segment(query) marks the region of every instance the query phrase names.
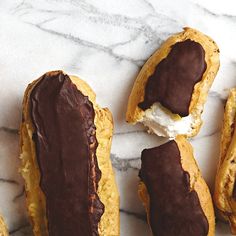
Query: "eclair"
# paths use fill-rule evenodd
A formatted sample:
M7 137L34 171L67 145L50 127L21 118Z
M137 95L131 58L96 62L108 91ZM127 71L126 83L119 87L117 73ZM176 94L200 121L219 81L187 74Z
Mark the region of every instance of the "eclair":
M7 227L2 217L0 215L0 236L8 236L9 235Z
M110 152L113 129L113 122L111 112L106 108L102 108L95 102L95 94L87 83L77 77L68 75L61 71L51 71L29 84L24 94L22 121L20 132L20 145L21 153L20 157L22 165L20 170L25 182L26 197L28 212L32 223L34 235L41 236L69 236L76 236L80 235L87 236L119 236L119 196L110 159Z
M236 234L236 131L235 127L236 117L236 87L230 91L225 107L223 123L221 137L220 154L218 167L216 176L215 181L214 202L218 210L219 216L224 220L228 221L230 224L231 230L233 234Z
M184 28L184 31L176 34L167 39L161 46L148 60L142 68L136 79L129 98L126 116L127 122L134 124L138 122L142 123L148 128L149 132L155 133L160 136L169 137L173 138L179 135L183 135L187 137L195 136L199 131L202 123L201 116L208 93L219 68L219 50L217 45L211 38L192 28Z
M160 146L148 149L143 149L141 157L141 169L139 174L140 180L138 191L140 197L147 211L147 219L153 235L158 236L215 236L215 220L212 199L208 188L201 174L193 156L193 151L192 147L183 136L177 136L177 138L166 143Z

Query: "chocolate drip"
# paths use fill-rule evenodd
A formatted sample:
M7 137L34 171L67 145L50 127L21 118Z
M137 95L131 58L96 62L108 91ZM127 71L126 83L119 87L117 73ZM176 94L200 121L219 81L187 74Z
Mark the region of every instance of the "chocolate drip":
M202 46L198 43L190 40L185 41L176 43L177 44L173 45L171 50L167 57L162 60L156 67L154 74L148 79L145 89L145 94L143 102L139 103L139 107L143 110L150 108L155 102L159 102L165 107L169 109L172 113L177 114L181 116L189 116L189 106L191 101L194 85L202 79L203 74L206 69L205 56L205 52Z
M98 236L98 224L104 211L104 206L97 195L98 183L101 177L101 172L98 166L96 154L97 145L96 132L96 128L94 122L95 113L93 108L93 104L89 101L88 97L83 95L72 82L68 76L59 71L46 73L35 86L32 91L30 97L31 117L34 128L34 133L33 138L35 142L37 159L41 175L40 186L46 198L46 211L47 215L49 236L81 236Z
M169 142L158 147L143 150L141 159L142 163L141 169L139 174L141 179L146 185L150 199L150 223L154 236L208 236L209 226L208 221L201 207L197 193L195 191L190 189L190 174L182 169L180 153L177 145L175 141L169 141Z

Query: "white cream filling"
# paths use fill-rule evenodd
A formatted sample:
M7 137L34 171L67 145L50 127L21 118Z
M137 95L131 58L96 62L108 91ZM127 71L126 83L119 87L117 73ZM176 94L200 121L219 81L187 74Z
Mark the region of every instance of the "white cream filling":
M166 113L161 107L160 103L155 102L150 108L145 111L145 115L143 117L140 121L141 122L150 129L148 130L160 136L169 137L174 137L181 134L190 134L192 131L192 126L194 122L194 118L191 114L187 116L180 119L176 120L171 117L171 114Z

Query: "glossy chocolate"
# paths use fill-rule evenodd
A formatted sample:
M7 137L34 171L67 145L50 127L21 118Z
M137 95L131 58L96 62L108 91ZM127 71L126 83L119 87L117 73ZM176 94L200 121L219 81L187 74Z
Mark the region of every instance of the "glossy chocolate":
M143 150L141 160L142 160L142 164L140 172L140 177L147 187L150 199L150 223L154 236L208 236L209 226L208 221L201 207L197 193L193 190L190 190L190 174L182 169L180 153L177 145L175 141L169 141L169 142L158 147Z
M194 85L201 80L204 73L206 69L205 56L205 52L202 46L198 43L190 40L185 40L187 41L179 42L173 45L171 50L167 57L164 59L157 65L153 75L149 77L145 88L145 92L144 101L139 104L139 107L143 110L150 108L155 102L159 102L165 107L169 109L172 113L177 114L181 116L189 116L189 108L192 96Z
M56 71L45 74L34 87L30 95L30 99L31 117L34 128L34 133L33 138L36 145L36 154L41 176L40 182L40 186L45 195L46 201L46 211L47 215L49 236L94 236L98 235L98 224L104 211L104 207L97 194L98 183L101 177L101 172L98 166L96 154L97 143L96 136L96 128L94 124L95 113L93 108L93 104L89 101L88 97L83 95L72 82L68 76L59 71Z

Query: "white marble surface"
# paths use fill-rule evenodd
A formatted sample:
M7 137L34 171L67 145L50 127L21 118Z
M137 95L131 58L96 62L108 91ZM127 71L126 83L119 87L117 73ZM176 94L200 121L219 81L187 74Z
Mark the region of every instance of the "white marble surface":
M57 69L62 69L71 74L76 74L87 81L97 93L97 100L101 105L109 107L114 114L115 130L111 156L116 173L121 197L121 236L137 236L150 235L145 219L144 210L137 196L138 171L140 164L140 153L143 148L156 146L166 140L146 134L141 126L130 126L125 123L125 113L128 95L136 75L147 58L151 55L164 39L174 32L180 31L182 27L189 26L194 27L213 37L221 49L221 67L208 98L203 116L204 124L199 135L191 141L195 150L195 155L206 181L212 189L219 150L219 137L224 103L229 88L236 85L236 1L186 0L173 1L151 0L38 0L0 0L0 7L0 210L5 218L12 236L32 235L27 218L25 207L22 181L18 173L18 132L21 115L21 103L24 90L28 83L47 71ZM217 223L217 236L230 235L227 225Z

